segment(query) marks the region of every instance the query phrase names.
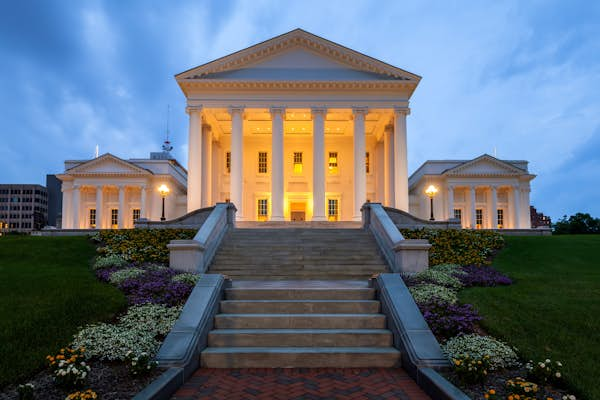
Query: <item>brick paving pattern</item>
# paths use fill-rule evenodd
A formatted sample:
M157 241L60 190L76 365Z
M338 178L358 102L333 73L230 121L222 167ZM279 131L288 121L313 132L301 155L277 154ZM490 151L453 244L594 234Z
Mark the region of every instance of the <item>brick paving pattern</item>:
M173 398L177 400L208 399L238 399L257 400L261 399L304 400L366 399L371 400L398 399L405 400L425 400L429 398L402 369L373 368L347 369L324 368L320 369L294 368L286 369L199 369L178 391Z

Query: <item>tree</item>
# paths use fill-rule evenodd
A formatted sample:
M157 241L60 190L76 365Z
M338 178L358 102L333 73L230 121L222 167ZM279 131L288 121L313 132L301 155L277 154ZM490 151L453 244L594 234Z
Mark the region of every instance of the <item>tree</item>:
M553 232L556 234L596 234L600 233L600 218L594 218L588 213L577 213L569 217L565 215L554 224L553 225Z

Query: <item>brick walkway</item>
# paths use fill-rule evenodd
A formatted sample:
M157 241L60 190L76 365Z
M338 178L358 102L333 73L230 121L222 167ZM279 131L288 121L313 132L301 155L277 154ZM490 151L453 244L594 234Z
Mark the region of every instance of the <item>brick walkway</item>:
M256 400L260 399L311 400L360 399L377 400L382 399L423 400L430 399L402 369L367 368L361 369L334 369L330 368L316 369L294 368L296 369L199 369L179 390L172 399L180 400L203 399L241 399Z

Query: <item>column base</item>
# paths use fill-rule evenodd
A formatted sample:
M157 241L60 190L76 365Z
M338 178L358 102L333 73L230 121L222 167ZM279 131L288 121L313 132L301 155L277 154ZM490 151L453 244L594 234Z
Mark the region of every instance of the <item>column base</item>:
M352 217L352 221L358 222L362 221L362 215L357 215L359 216L354 216Z
M282 216L271 216L270 221L285 221L285 218Z
M327 221L327 218L324 216L313 216L311 220L312 221L318 222Z

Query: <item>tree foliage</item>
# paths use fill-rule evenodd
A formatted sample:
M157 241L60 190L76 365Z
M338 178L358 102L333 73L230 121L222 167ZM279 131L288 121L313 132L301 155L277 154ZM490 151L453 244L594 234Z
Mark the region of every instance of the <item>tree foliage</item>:
M588 213L577 213L574 215L569 216L571 217L564 216L555 223L553 225L553 232L556 234L596 234L600 233L600 218L594 218Z

